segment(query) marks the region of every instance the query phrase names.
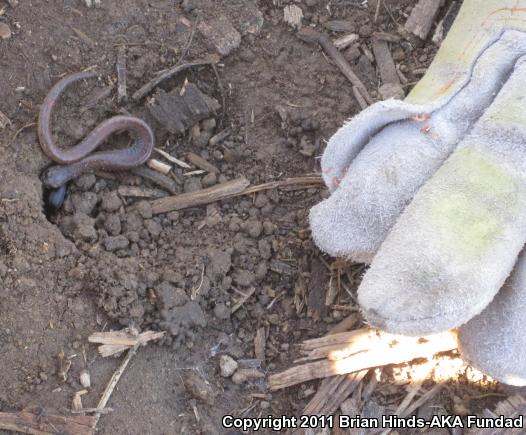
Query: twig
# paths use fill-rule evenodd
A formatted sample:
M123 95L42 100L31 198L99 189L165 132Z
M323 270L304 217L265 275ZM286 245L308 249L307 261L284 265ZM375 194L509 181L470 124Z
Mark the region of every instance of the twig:
M172 156L163 150L162 150L158 148L153 149L167 160L185 169L191 169L191 166L183 161L180 160Z
M219 127L223 127L226 110L226 98L224 88L221 81L217 68L215 64L211 64L212 69L216 77L218 87L220 91L221 97L221 104L222 108L221 113L221 117L219 123Z
M247 293L242 296L241 300L232 307L231 312L233 314L240 308L244 305L244 304L255 292L255 287L251 287Z
M117 98L119 102L124 102L127 98L127 80L126 57L126 46L119 46L117 49L117 61L116 65L117 75Z
M180 65L183 61L188 53L193 41L198 23L199 19L199 17L197 17L192 25L191 32L187 42L180 57L176 63L175 66Z
M119 367L114 373L108 384L105 389L101 398L98 403L97 408L99 411L96 412L94 416L94 421L91 428L95 429L98 422L102 414L99 410L105 409L106 405L108 402L120 378L124 372L127 366L136 352L139 346L138 342L136 345L130 348L126 356Z
M220 172L218 168L203 158L198 155L194 153L191 152L187 154L187 158L190 163L191 163L195 166L207 172L212 173L216 173L216 174Z
M214 54L204 59L188 63L175 66L159 74L158 76L147 83L134 93L132 97L134 101L139 101L149 93L157 86L162 82L170 78L176 74L186 69L197 66L209 65L213 65L219 62L219 56Z
M211 137L209 141L209 145L213 147L214 146L220 143L231 134L231 129L227 128L222 131Z
M0 110L0 130L4 129L7 125L11 125L12 123L10 119L2 112Z
M14 142L20 133L24 130L28 128L36 125L35 121L31 123L29 123L19 128L14 134L10 141L9 146L11 146Z
M319 32L311 28L304 28L297 33L297 36L302 40L309 43L318 43L333 60L339 68L340 70L347 78L359 91L368 104L372 104L373 100L362 81L359 78L354 72L349 64L327 35Z
M381 0L377 0L376 11L375 10L374 20L375 24L378 20L378 19L381 7Z
M152 211L155 214L164 213L168 212L206 204L224 199L242 191L250 184L246 178L243 177L227 182L205 189L200 190L196 192L187 193L151 201Z
M247 179L243 177L205 189L195 192L182 194L156 200L151 202L153 214L156 214L193 207L210 203L243 195L251 194L270 189L298 186L302 188L308 188L323 185L323 181L321 177L317 176L305 176L270 182L255 186L248 187L249 183Z

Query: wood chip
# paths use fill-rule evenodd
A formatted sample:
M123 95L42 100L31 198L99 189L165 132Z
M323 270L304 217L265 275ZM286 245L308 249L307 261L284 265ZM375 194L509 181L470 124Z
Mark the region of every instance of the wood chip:
M209 188L203 189L196 192L186 193L179 195L159 199L151 202L152 210L154 214L164 213L211 203L229 197L234 194L241 192L251 183L244 177L240 178L213 186Z
M75 392L72 402L72 408L74 411L78 411L82 409L83 409L82 401L81 396L88 393L88 390L87 391L86 389Z
M46 413L43 415L39 415L29 412L10 413L0 412L0 429L8 431L20 432L28 434L41 435L70 434L71 435L91 435L95 432L93 428L95 418L90 416L71 416L67 417Z
M265 327L261 327L257 329L256 335L254 339L254 343L255 357L260 360L264 365L266 357L266 332Z
M203 158L198 155L194 153L191 152L187 154L187 160L195 166L205 171L210 173L214 173L218 174L220 172L218 168Z
M116 65L117 75L117 96L118 102L124 102L127 98L127 80L126 57L126 49L124 45L120 45L117 50L117 61Z
M91 334L88 338L88 342L102 344L98 348L99 353L104 357L110 356L139 345L145 345L150 341L159 339L166 333L164 332L146 331L140 334L135 335L126 330L118 331L98 332Z
M355 34L349 34L338 38L333 41L333 42L335 46L338 50L343 50L352 44L359 40L359 35Z
M178 159L169 154L163 150L156 148L153 149L167 160L185 169L191 169L191 166L185 162Z
M302 27L303 11L299 6L295 5L289 5L284 7L283 12L283 20L290 26L296 29L298 29Z
M400 84L400 83L395 64L391 55L388 43L384 40L374 38L372 42L372 47L376 62L380 75L382 83L393 83Z
M326 268L322 262L316 257L312 257L310 264L310 281L308 287L307 308L308 306L309 313L315 321L317 321L325 317L327 312L327 307L325 303L326 297L328 278L328 273Z
M146 163L146 165L152 169L157 171L165 175L166 175L171 171L172 167L168 164L162 162L156 159L149 159Z
M140 166L131 170L132 174L138 175L156 184L166 190L172 194L174 194L178 191L177 182L170 178L165 175L144 166ZM178 180L179 184L183 184L182 180ZM171 175L174 175L173 171Z
M163 90L158 90L154 95L147 105L152 116L172 134L182 133L200 121L210 117L215 114L220 107L219 103L214 99L202 93L196 85L192 83L187 83L181 88L177 88L167 93Z
M420 0L416 6L413 9L405 25L405 29L423 40L426 40L440 9L442 2L437 0Z
M211 137L209 141L209 145L213 147L214 146L220 143L225 139L231 134L231 130L228 128L222 131Z
M0 130L2 130L9 125L12 125L12 123L8 117L2 112L0 110Z
M216 17L208 20L202 20L198 23L197 28L207 41L214 47L217 52L223 56L227 56L241 44L241 35L232 25L228 18L222 14Z

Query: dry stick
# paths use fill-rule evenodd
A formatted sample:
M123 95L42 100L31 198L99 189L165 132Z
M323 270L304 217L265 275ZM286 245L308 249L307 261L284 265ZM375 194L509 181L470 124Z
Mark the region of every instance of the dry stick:
M168 195L165 190L158 189L154 189L136 186L119 185L118 190L118 194L123 197L148 198L162 198Z
M116 68L117 72L117 83L118 81L117 90L117 98L119 102L125 101L127 98L127 81L126 58L126 49L124 45L118 47Z
M172 166L153 158L150 158L146 163L146 165L150 168L163 174L166 175L172 170Z
M66 417L57 415L47 414L43 416L36 415L30 412L23 411L14 413L4 413L0 412L0 430L4 430L18 432L35 435L51 435L59 433L65 433L73 435L92 435L94 432L93 425L94 417L88 416L72 416Z
M101 398L97 406L97 409L105 409L106 405L110 398L112 393L130 361L135 354L140 344L138 342L134 347L130 348L126 356L119 367L114 373L108 384L105 389ZM101 411L97 411L94 416L94 421L91 428L95 429L101 415Z
M191 152L187 154L187 160L195 166L207 172L212 173L216 173L216 174L220 172L218 168L212 164L210 163L205 159L194 153Z
M237 179L195 192L178 195L151 201L152 212L155 214L164 213L210 203L220 200L242 191L251 183L244 177Z
M170 78L176 74L184 70L195 66L212 65L216 64L219 60L219 55L212 55L204 59L188 63L175 66L161 73L154 79L147 83L134 93L132 97L134 101L139 101L144 97L162 82Z
M154 214L164 213L207 204L218 201L244 195L255 193L266 190L291 186L298 185L306 188L318 186L323 184L322 178L318 176L305 176L270 182L248 188L249 182L244 176L228 182L219 184L196 192L182 194L159 199L151 202L152 210Z
M451 350L457 348L457 339L454 330L431 337L422 342L422 338L414 337L403 337L385 333L380 333L381 339L376 338L371 341L369 349L359 342L358 351L350 356L336 361L324 360L309 363L291 368L283 372L270 376L269 383L272 391L316 379L334 375L350 373L374 367L378 367L391 364L398 364L418 358L430 357L437 353ZM351 349L345 351L352 353L352 345L350 346L342 346L342 350L350 347Z
M166 159L171 162L176 164L181 167L185 169L191 169L191 166L183 161L180 160L172 156L168 153L163 150L158 148L154 148L154 150Z
M342 72L352 84L354 86L359 90L361 94L368 104L372 104L373 100L362 81L359 78L354 72L349 64L327 35L319 32L311 28L304 28L297 33L297 36L302 40L309 43L318 43L333 60Z

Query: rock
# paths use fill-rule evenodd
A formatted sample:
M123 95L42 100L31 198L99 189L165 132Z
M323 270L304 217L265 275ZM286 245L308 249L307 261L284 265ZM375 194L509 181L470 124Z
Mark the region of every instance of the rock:
M6 23L0 22L0 38L4 40L7 39L9 39L12 35L12 33L10 27Z
M105 219L104 224L104 228L110 235L115 236L119 235L121 232L121 222L120 217L116 214L109 214Z
M231 311L224 303L220 302L215 305L214 310L214 314L218 319L225 320L229 319L231 314Z
M228 355L222 355L221 354L219 363L220 367L220 372L222 377L228 378L234 374L238 367L238 363L231 357Z
M186 391L190 394L193 398L206 403L210 405L213 405L217 394L209 382L202 378L196 371L192 370L182 370L181 374Z
M104 242L104 247L109 251L113 251L121 249L125 249L129 244L129 240L123 235L119 235L117 236L110 236L105 238L103 244Z
M217 52L223 56L227 56L241 44L241 35L232 25L226 16L220 15L212 19L206 20L201 20L198 25L198 30L211 45L215 48Z
M151 206L150 202L146 201L139 201L135 206L135 208L144 219L151 219L153 215Z
M112 192L105 193L102 198L101 209L105 211L112 212L119 210L122 205L122 202L116 191L110 191Z

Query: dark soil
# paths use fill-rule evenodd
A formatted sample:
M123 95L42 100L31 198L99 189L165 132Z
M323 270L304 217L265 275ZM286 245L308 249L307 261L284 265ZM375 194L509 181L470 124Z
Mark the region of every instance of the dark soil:
M299 274L309 287L312 266L317 282L328 287L330 273L309 238L307 212L324 194L323 189L273 190L192 209L153 216L149 202L119 195L119 186L160 187L132 173L84 175L71 184L63 210L45 216L40 173L50 163L41 152L35 127L39 106L48 90L63 75L93 67L100 78L73 86L61 101L53 120L57 141L64 145L76 143L101 121L124 110L147 121L154 129L157 147L184 161L188 151L199 155L219 168L219 173L188 176L177 165L173 169L176 193L190 192L244 175L253 184L314 173L325 142L345 120L360 110L347 80L318 48L302 43L283 19L283 6L296 3L304 12L304 25L347 20L347 32L360 34L359 44L344 53L375 98L380 81L367 48L373 31L398 32L415 1L384 1L376 23L374 2L310 0L301 1L183 0L102 0L101 8L87 8L83 1L33 1L6 8L0 19L11 27L12 37L0 41L0 109L13 123L0 133L0 278L0 339L2 371L0 378L0 411L16 411L35 405L69 415L73 393L80 390L79 373L87 367L93 385L83 399L84 407L93 407L120 360L101 358L86 338L95 331L129 327L168 331L162 341L138 350L109 403L114 411L102 417L98 429L105 434L161 434L226 433L219 423L222 415L299 414L317 385L314 383L271 395L260 378L239 385L219 374L219 356L228 354L242 366L255 366L265 374L288 368L297 354L293 344L322 334L349 313L343 307L353 307L352 300L344 290L329 307L307 310L308 298L297 285ZM119 45L126 46L129 96L165 68L215 52L213 41L193 29L197 22L211 22L223 15L242 35L240 46L224 57L217 69L220 81L209 66L191 69L160 85L167 93L187 80L223 105L216 114L181 134L172 134L149 114L149 101L117 103L115 62ZM427 67L437 49L433 44L406 37L390 48L410 84L420 79L413 71ZM451 411L454 399L481 395L479 385L451 383L440 404ZM254 340L257 329L263 327L268 338L264 362L255 359ZM72 363L65 384L57 376L57 356L62 350ZM406 390L398 386L388 400L379 395L377 400L397 406ZM228 127L233 133L222 142L210 147L207 139ZM252 287L256 291L233 315L231 309ZM120 134L108 146L126 146L128 137ZM191 386L204 380L209 390L204 396ZM344 266L359 277L361 265ZM478 402L465 398L475 410Z

